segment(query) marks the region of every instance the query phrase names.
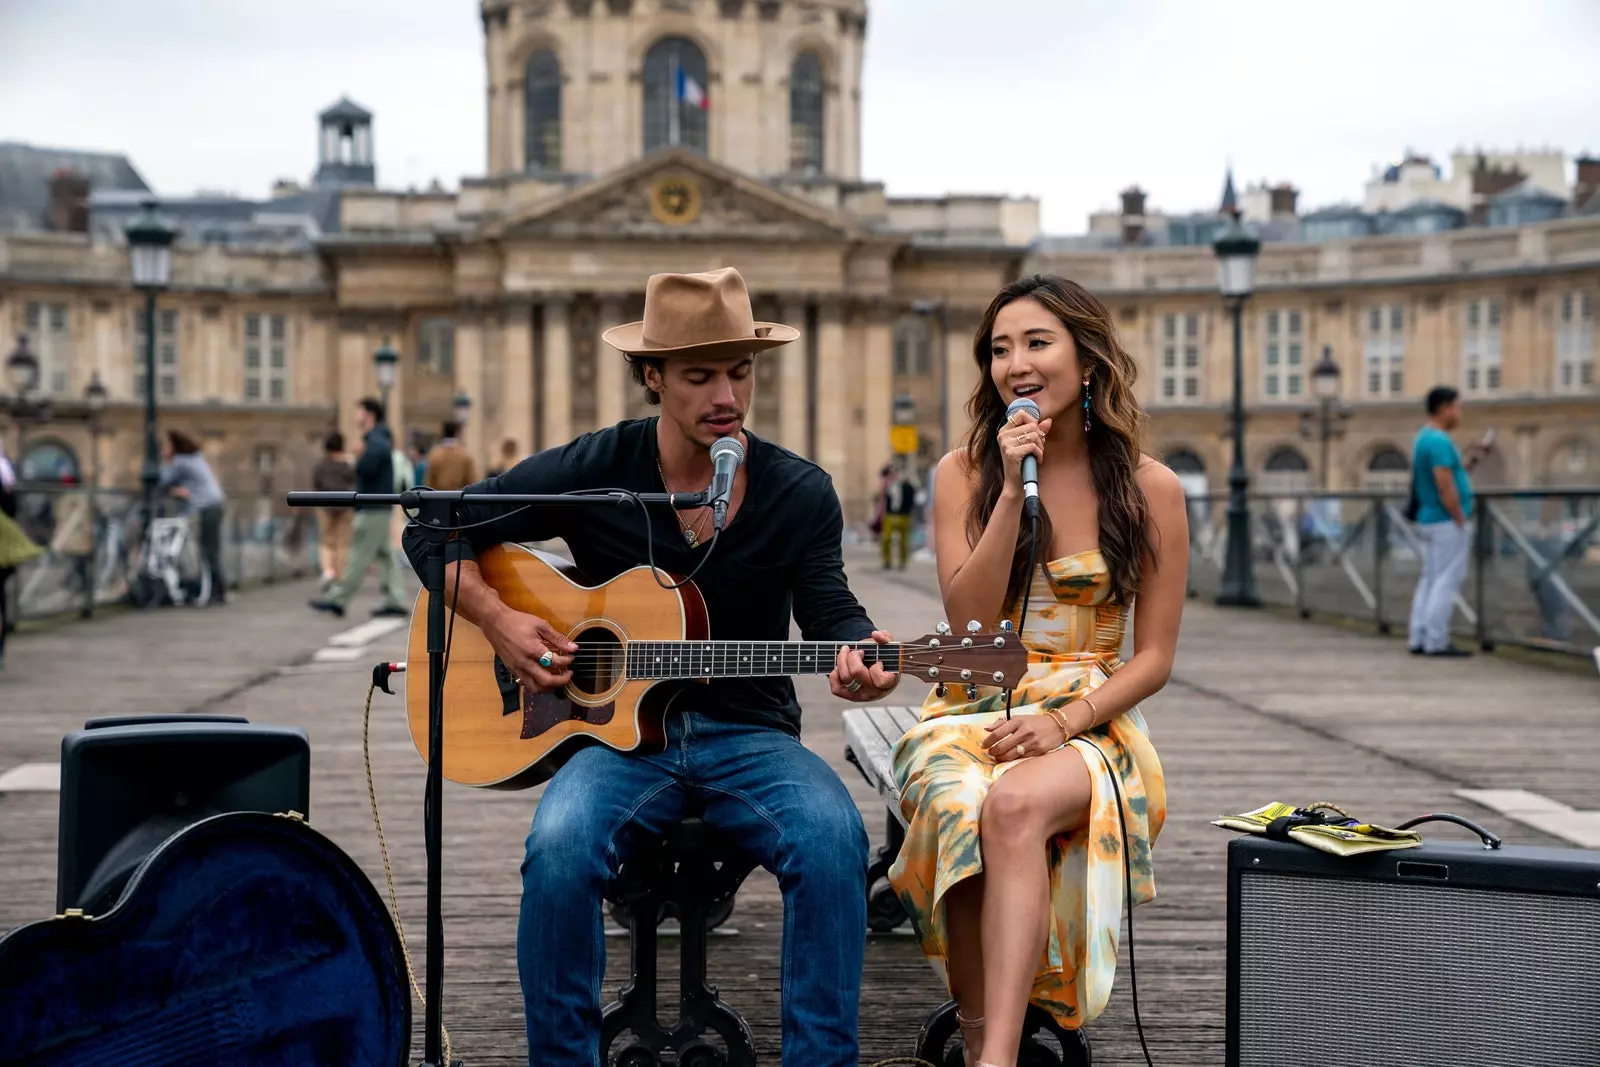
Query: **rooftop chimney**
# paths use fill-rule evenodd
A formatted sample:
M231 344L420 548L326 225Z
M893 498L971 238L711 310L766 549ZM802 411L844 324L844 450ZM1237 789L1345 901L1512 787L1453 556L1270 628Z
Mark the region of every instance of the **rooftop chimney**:
M1270 213L1273 218L1291 218L1296 215L1298 190L1288 183L1284 183L1271 188L1269 196L1270 202Z
M68 232L87 232L89 215L87 203L90 187L88 178L72 170L58 170L52 176L49 183L49 224L53 230Z

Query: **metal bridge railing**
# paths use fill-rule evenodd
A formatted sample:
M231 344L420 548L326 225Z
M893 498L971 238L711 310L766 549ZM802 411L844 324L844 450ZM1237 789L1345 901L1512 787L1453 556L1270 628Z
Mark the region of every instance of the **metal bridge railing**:
M46 554L22 565L7 585L15 619L40 618L74 611L90 615L94 606L121 602L129 598L131 580L137 572L142 531L139 493L122 490L101 490L92 494L87 487L20 483L17 488L19 524L33 541L46 549ZM223 564L229 585L317 574L315 516L284 506L282 494L229 496L223 526ZM171 503L164 506L166 514L177 514Z
M1469 573L1455 602L1451 630L1488 651L1498 643L1591 656L1600 644L1600 487L1474 490L1474 537ZM1317 613L1367 620L1381 633L1408 628L1412 596L1420 570L1421 550L1415 527L1403 518L1406 492L1302 492L1250 495L1256 586L1262 601L1297 608L1304 618ZM1189 496L1191 556L1189 584L1191 596L1214 596L1220 583L1226 547L1226 493Z

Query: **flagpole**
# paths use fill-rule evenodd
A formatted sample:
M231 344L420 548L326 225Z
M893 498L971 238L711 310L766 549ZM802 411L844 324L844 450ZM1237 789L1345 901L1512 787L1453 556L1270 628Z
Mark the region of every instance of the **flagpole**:
M671 56L671 74L669 98L669 146L677 147L680 139L680 119L681 105L679 60L675 48Z

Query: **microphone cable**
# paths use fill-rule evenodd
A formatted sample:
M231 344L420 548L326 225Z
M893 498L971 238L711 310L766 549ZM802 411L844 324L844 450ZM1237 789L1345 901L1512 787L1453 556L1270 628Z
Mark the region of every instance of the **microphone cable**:
M1137 989L1134 925L1129 842L1123 798L1117 773L1106 753L1094 741L1085 740L1105 764L1117 802L1116 806L1121 834L1121 849L1124 871L1124 884L1128 931L1130 991L1137 1034L1147 1067L1154 1067L1142 1025ZM1019 642L1024 632L1036 566L1040 521L1036 510L1029 519L1030 527L1029 561L1017 631ZM1013 689L1006 689L1005 715L1008 721L1011 717Z

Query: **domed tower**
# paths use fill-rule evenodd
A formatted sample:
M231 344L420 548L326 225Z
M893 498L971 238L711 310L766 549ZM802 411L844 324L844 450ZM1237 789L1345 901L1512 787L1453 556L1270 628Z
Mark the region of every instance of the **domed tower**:
M679 145L757 178L804 175L855 181L860 172L860 90L867 0L482 0L488 80L488 175L598 175L662 148Z

